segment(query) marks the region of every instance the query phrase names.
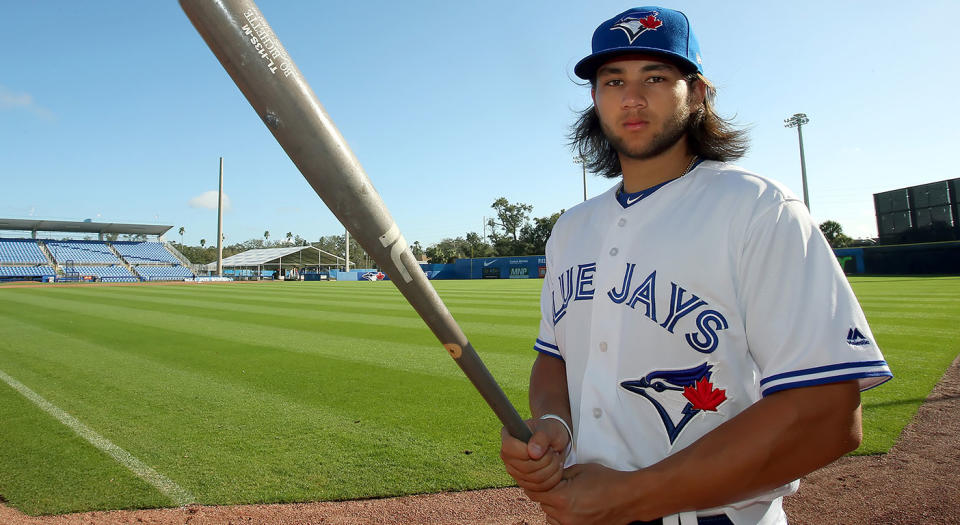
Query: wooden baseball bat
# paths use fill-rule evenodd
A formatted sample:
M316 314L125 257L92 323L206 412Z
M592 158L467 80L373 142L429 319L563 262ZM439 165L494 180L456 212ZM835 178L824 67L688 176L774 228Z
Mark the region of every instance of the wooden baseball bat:
M512 436L525 441L531 436L530 431L477 354L420 268L395 222L362 167L253 1L249 0L179 0L182 9L233 80L305 178L324 202L350 233L387 274L470 380Z

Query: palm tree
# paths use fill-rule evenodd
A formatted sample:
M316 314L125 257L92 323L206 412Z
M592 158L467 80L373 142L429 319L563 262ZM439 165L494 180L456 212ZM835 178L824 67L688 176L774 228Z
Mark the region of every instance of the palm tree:
M181 246L183 246L183 236L185 232L185 227L181 226L179 229L179 234L181 238Z
M204 247L206 243L206 239L202 238L201 240L200 238L200 245L202 249Z
M266 230L263 235L265 240L265 243L269 240L270 234L269 230Z
M292 241L293 236L292 232L287 232L286 235L287 242L289 245Z

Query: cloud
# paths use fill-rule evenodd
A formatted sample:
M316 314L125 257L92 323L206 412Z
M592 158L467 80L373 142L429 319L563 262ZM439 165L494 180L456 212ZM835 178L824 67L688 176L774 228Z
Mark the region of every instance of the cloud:
M218 206L218 192L214 190L209 190L189 200L188 205L193 208L200 208L216 210ZM231 211L231 202L229 196L224 191L223 202L224 211Z
M28 111L46 119L53 119L53 113L49 110L37 104L29 93L15 93L0 84L0 111L7 110L15 110L20 109Z

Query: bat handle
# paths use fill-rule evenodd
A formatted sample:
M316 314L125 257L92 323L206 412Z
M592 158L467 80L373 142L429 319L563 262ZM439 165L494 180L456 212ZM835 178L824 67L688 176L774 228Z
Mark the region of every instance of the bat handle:
M518 422L501 420L507 429L509 434L515 438L524 442L528 442L532 436L532 432L523 420L516 421Z

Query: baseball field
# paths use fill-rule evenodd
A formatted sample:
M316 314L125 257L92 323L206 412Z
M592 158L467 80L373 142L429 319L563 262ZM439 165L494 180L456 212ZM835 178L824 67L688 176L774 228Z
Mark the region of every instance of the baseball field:
M0 501L33 515L89 510L172 506L192 502L211 504L335 500L471 489L511 485L497 458L500 424L410 306L390 283L318 282L140 286L81 286L0 287ZM864 277L851 279L896 379L863 395L865 439L857 454L882 453L889 448L960 349L960 277ZM526 385L539 318L539 280L485 281L435 281L434 285L509 397L526 416Z

